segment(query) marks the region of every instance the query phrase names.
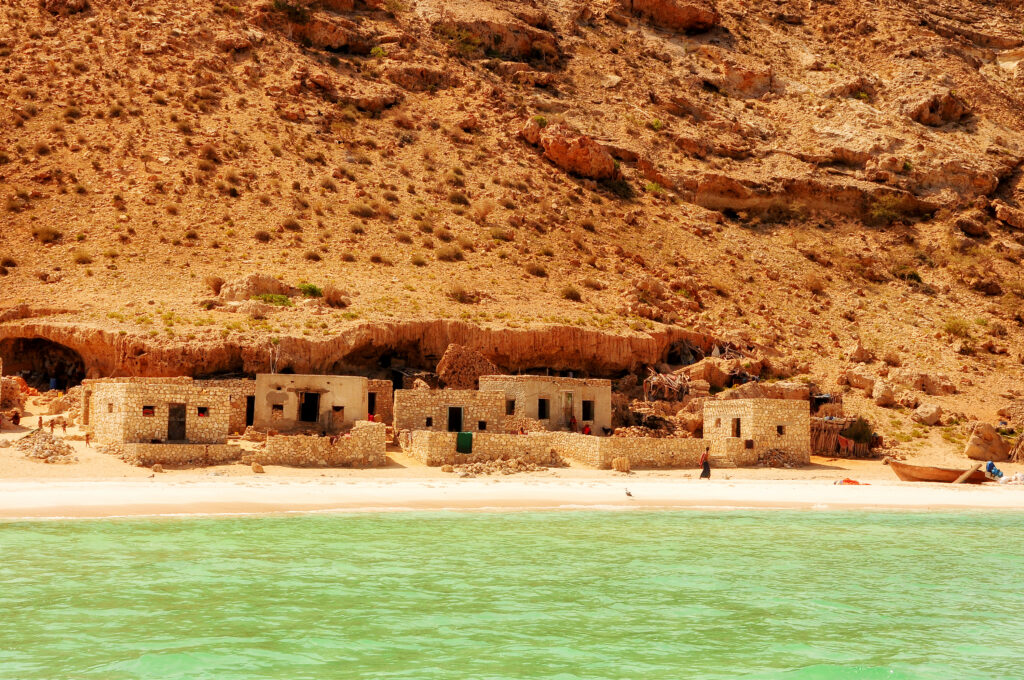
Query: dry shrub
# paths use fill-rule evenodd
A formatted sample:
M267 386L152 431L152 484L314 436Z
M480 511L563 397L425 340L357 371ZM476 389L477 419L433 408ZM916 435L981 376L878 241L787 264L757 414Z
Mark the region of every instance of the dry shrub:
M345 291L332 284L329 284L323 287L323 301L329 306L335 308L345 308L349 306L350 301Z
M902 361L898 353L892 350L888 350L884 355L883 360L887 365L894 367L899 367L902 365Z
M270 241L272 237L270 233L265 230L259 230L254 234L254 238L258 241L262 243L266 243Z
M587 288L592 290L599 291L604 289L604 284L598 280L591 278L587 278L583 280L582 285Z
M480 297L478 292L469 290L460 284L454 284L448 292L448 297L453 300L461 304L473 304L479 301Z
M526 265L525 270L530 274L537 277L547 277L547 272L545 268L541 265L536 263L531 263Z
M219 295L223 286L225 281L222 277L215 275L207 275L202 282L209 288L214 295Z
M73 261L77 264L83 265L92 263L92 257L86 250L82 249L76 249L73 254Z
M579 290L575 286L567 285L562 290L562 297L567 300L575 302L582 302L582 296Z
M464 254L462 249L457 246L450 246L452 245L439 248L436 252L436 256L438 260L451 262L464 260Z

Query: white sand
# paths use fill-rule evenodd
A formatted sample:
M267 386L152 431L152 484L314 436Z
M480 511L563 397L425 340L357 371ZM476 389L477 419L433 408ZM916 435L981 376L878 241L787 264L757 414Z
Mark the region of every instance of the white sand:
M434 509L474 510L610 508L784 508L826 510L879 508L916 510L951 509L1024 510L1024 486L953 486L946 484L873 483L867 486L839 486L822 481L762 480L711 481L687 480L659 481L636 479L586 481L494 478L403 481L371 480L286 480L220 479L205 481L175 481L157 478L144 480L78 481L0 481L0 518L100 517L182 514L205 514ZM634 496L624 494L627 486Z

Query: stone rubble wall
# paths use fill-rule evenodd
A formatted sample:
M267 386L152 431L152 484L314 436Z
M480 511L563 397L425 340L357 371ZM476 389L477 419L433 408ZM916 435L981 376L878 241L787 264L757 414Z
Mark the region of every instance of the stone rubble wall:
M121 450L120 457L130 464L146 467L159 463L164 466L187 466L192 467L222 464L238 461L242 454L242 449L236 445L216 444L163 444L130 443L112 446Z
M254 379L215 379L194 381L197 386L224 388L228 391L230 408L229 423L229 433L242 434L246 428L246 419L247 397L255 395L256 383Z
M411 430L447 431L448 407L463 407L463 431L480 432L479 421L485 421L487 433L500 433L504 430L505 407L505 395L500 392L487 392L471 390L396 390L394 394L394 427L396 431ZM426 425L427 417L432 418L432 425Z
M386 446L386 434L387 426L383 423L358 421L349 433L336 437L300 435L272 435L267 437L265 449L245 455L242 460L247 463L256 462L262 465L280 465L298 467L383 467L387 465Z
M756 453L745 449L741 440L733 439L710 442L700 439L607 438L564 432L532 432L525 435L482 433L473 435L473 454L459 454L455 452L456 433L420 431L413 431L403 440L403 448L419 461L429 466L521 458L541 458L548 461L552 452L598 469L611 469L613 458L628 457L632 468L696 468L706 445L711 445L710 463L713 467L726 468L755 465L757 461Z
M391 380L370 379L368 382L368 393L377 393L375 405L376 409L374 421L389 424L393 423L393 413L394 387Z

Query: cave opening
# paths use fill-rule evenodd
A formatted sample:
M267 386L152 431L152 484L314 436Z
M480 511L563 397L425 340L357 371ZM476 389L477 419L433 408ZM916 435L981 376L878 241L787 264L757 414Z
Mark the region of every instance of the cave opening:
M66 390L80 384L86 376L84 361L79 353L68 347L52 341L40 338L8 338L0 341L0 359L3 363L3 371L5 375L14 375L23 377L28 385L42 391L53 389Z

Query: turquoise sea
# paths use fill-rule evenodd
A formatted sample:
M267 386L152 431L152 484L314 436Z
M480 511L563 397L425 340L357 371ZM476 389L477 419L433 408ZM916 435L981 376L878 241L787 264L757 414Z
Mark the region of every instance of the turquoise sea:
M1022 678L1024 669L1024 515L1011 513L911 513L739 511L392 513L189 519L93 520L0 523L0 679L157 679L510 678L784 678L789 679Z

